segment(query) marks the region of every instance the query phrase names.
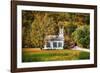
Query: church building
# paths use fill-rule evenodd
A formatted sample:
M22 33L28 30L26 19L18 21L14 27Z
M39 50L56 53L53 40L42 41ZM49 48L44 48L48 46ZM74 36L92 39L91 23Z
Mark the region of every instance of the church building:
M59 28L59 34L57 35L49 35L45 37L45 42L43 50L44 49L63 49L64 45L64 29L63 28Z

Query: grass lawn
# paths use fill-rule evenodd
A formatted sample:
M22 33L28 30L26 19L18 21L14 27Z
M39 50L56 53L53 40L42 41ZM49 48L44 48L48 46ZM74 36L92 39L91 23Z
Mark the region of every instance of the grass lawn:
M22 62L33 62L46 61L55 61L68 60L78 60L89 59L90 57L90 53L89 52L85 52L76 50L41 50L38 48L23 48L22 57Z

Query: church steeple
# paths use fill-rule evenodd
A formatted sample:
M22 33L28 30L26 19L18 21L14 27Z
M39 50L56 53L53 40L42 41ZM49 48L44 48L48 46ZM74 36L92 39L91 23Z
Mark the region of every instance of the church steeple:
M64 32L62 31L64 31L63 27L61 28L60 26L59 31L59 37L64 38Z

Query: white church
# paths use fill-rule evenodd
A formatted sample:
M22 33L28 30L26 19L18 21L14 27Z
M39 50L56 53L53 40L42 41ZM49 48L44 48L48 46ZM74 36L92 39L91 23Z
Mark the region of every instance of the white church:
M59 34L57 35L49 35L45 37L45 42L43 50L44 49L63 49L64 45L64 31L63 33L64 29L63 28L59 28Z

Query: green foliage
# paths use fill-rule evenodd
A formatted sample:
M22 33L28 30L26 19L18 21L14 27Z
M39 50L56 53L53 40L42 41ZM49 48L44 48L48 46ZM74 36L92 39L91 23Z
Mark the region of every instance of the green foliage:
M90 30L89 25L86 25L82 26L76 29L77 30L73 32L72 35L73 40L77 43L78 46L85 48L89 48L90 42Z
M66 33L69 37L72 33L73 32L74 32L77 27L78 26L71 23L67 24L67 26L65 28L65 35Z

